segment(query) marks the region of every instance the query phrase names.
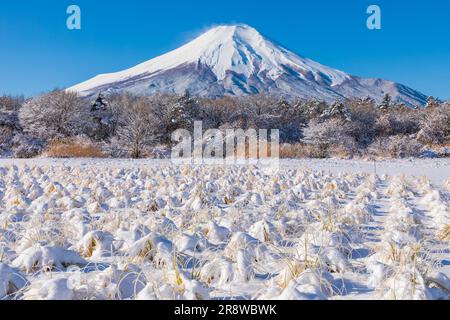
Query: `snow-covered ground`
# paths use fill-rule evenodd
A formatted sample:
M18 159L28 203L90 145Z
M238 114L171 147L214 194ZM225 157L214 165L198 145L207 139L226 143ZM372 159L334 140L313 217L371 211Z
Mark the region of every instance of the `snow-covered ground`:
M374 162L334 160L281 160L280 170L271 172L252 166L229 167L195 166L174 166L168 161L140 160L59 160L49 159L15 160L0 160L0 299L371 299L448 299L450 284L450 220L449 205L450 183L450 160L405 160Z

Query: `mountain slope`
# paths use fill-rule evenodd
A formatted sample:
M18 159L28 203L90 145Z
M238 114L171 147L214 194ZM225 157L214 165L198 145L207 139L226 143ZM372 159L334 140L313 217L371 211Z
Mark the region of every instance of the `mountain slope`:
M311 60L297 55L265 38L253 28L245 25L217 26L180 48L124 71L100 75L68 89L86 96L97 94L101 92L130 92L142 95L149 95L159 92L165 92L182 94L187 90L194 95L216 97L227 95L244 95L262 93L289 97L312 98L329 101L346 98L369 96L379 101L388 92L395 100L411 105L425 104L426 96L414 90L393 82L377 79L365 79L349 75L344 72L327 67Z

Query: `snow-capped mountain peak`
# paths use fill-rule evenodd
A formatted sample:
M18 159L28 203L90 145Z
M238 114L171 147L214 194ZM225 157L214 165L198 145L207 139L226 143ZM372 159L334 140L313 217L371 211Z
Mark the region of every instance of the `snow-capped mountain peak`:
M410 104L421 104L426 100L425 96L413 90L397 84L379 79L362 79L349 75L344 72L330 68L296 54L270 41L249 25L240 24L238 25L223 25L212 28L192 41L177 49L124 71L96 76L92 79L68 89L79 92L83 95L91 95L106 91L127 91L138 94L147 95L159 92L183 93L187 90L195 95L216 97L226 95L240 95L260 93L306 98L316 98L329 101L346 97L371 96L379 101L385 93L390 93L395 99Z
M233 25L231 26L220 26L212 29L204 34L181 49L186 49L180 51L182 57L188 57L188 53L193 53L189 60L193 62L198 59L198 61L212 68L219 81L223 80L226 76L227 71L232 71L250 77L253 73L266 72L272 80L276 80L279 76L285 72L285 66L289 66L310 71L317 73L321 72L329 75L334 84L340 84L347 78L346 74L320 65L312 61L298 56L276 45L262 36L260 33L253 28L246 25Z

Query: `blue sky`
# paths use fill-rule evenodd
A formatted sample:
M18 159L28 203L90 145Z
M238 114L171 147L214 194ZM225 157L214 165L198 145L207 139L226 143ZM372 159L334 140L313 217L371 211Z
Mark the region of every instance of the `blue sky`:
M217 2L202 0L178 1L129 0L125 1L89 0L5 0L0 2L0 93L35 95L51 89L66 87L83 81L97 74L117 71L133 66L177 47L214 25L225 23L245 23L254 27L266 36L295 52L329 66L363 77L379 77L399 82L430 95L445 99L450 99L450 1L442 0L338 0L276 0L270 1L244 0L230 0ZM66 28L66 8L73 3L79 5L82 11L82 30L72 32ZM366 8L372 4L378 4L382 10L382 30L372 32L366 28Z

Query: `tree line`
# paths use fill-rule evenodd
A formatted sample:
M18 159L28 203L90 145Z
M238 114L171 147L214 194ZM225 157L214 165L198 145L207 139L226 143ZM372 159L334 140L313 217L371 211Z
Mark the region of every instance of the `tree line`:
M448 156L450 144L450 104L430 97L425 108L413 108L394 102L388 94L379 104L371 98L351 99L331 103L315 100L292 100L262 95L213 99L192 97L187 93L181 96L165 94L143 97L125 94L100 95L92 99L84 98L72 92L57 90L31 99L8 96L0 97L0 156L27 158L44 154L56 145L70 145L74 148L88 145L99 150L98 154L108 157L128 157L137 158L160 155L158 151L164 152L172 147L171 134L178 129L193 130L193 121L203 121L203 130L214 129L280 129L282 157L380 157L384 156L395 157Z

